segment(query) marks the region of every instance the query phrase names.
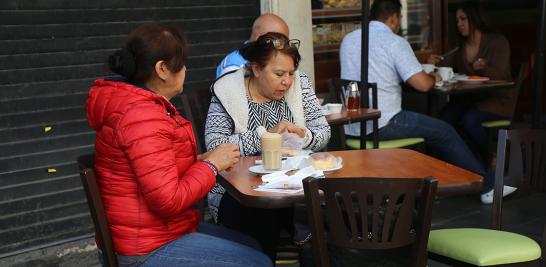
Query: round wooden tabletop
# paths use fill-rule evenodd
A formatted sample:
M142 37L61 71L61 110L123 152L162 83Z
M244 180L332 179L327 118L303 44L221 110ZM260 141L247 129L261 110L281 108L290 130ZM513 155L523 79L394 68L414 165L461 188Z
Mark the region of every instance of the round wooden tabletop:
M334 151L330 153L343 159L343 167L339 170L325 174L327 179L346 177L411 178L423 178L431 176L439 181L438 194L443 195L464 194L477 192L481 189L482 177L479 175L443 161L409 149L370 149L368 150L356 150ZM236 166L229 171L222 172L219 182L225 187L227 191L243 205L262 208L279 208L292 206L296 202L304 200L303 191L294 194L264 192L253 190L262 183L261 177L251 172L247 169L255 164L255 160L261 157L243 157Z

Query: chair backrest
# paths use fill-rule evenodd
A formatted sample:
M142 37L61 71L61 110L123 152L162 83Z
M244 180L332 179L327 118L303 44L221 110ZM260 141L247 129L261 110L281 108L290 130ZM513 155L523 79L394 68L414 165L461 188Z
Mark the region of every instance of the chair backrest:
M348 84L354 81L336 78L333 78L328 80L329 88L329 92L331 100L337 103L345 103L344 96L345 89ZM361 95L361 97L364 101L364 106L362 106L366 108L370 108L378 109L377 98L378 100L377 83L368 83L368 86L362 92L366 92L366 95ZM357 80L358 87L362 89L362 83ZM369 93L371 89L371 99L369 97ZM370 105L370 100L372 101Z
M515 78L514 82L515 80L514 91L515 89L514 102L517 104L520 93L521 94L523 87L524 81L529 74L529 61L525 61L517 65L514 70ZM516 108L515 110L515 107L513 111L512 117L514 117Z
M497 156L492 213L492 227L496 229L501 229L502 207L502 191L504 185L514 186L521 190L546 191L546 129L514 129L510 130L502 129L499 133L497 149Z
M180 95L180 97L182 105L182 109L178 111L181 113L183 117L192 123L192 126L197 146L197 150L199 154L204 152L203 150L202 141L202 137L195 124L197 121L195 118L194 112L191 107L190 103L189 96L185 94Z
M530 74L531 66L529 58L522 61L519 61L519 63L512 66L512 72L514 79L515 86L510 89L514 91L513 97L516 105L513 109L511 116L513 121L515 118L517 108L518 100L525 86L524 85ZM491 144L492 146L495 144ZM495 142L495 140L492 141Z
M525 78L528 74L529 62L527 61L525 61L516 66L518 67L517 68L514 73L516 74L515 78L515 88L518 93L521 91L523 82Z
M345 104L345 95L346 89L348 84L354 81L336 78L328 79L329 93L328 101L335 103L340 103ZM328 150L345 150L346 146L345 131L343 126L334 126L331 130L331 136L330 141L328 145ZM377 84L373 83L369 83L365 90L361 90L361 97L365 104L361 107L367 108L371 108L378 109L377 98L378 100ZM357 82L359 89L362 88L362 83L358 81ZM371 92L371 100L370 97L370 90Z
M102 254L104 266L113 267L118 266L117 260L108 223L94 172L94 164L95 154L89 154L78 157L78 163L80 170L80 176L86 195L91 214L94 224L97 237Z
M208 88L204 89L198 89L188 90L186 100L183 94L182 102L185 110L189 110L191 117L185 118L191 121L193 126L197 144L198 153L202 153L206 151L204 140L204 135L205 125L206 119L212 96L212 91Z
M437 181L429 176L428 178L342 178L322 179L306 178L303 183L313 239L313 255L317 266L330 266L330 262L327 244L343 248L378 250L382 249L391 249L412 245L412 266L425 266L426 260L426 249L431 221L432 204L437 187ZM323 202L320 197L319 190L324 193ZM326 223L330 227L325 227L324 218Z

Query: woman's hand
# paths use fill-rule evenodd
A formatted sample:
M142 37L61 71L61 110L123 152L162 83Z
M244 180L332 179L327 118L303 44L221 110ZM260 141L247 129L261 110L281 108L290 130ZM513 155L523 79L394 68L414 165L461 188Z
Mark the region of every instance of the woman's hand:
M199 153L197 159L200 160L204 160L207 156L208 158L208 156L211 152L212 151L207 151L207 152L200 154Z
M475 61L474 61L472 65L475 70L480 70L484 68L485 68L487 62L483 58L479 58Z
M276 125L269 129L268 128L268 132L276 133L280 133L287 132L294 133L301 137L305 137L305 130L298 127L294 124L288 121L284 120L282 120Z
M435 65L442 61L444 59L439 55L432 54L428 57L427 62L429 64L433 64Z
M229 144L220 144L214 149L208 152L201 155L203 160L207 160L214 164L218 169L218 171L222 171L227 169L235 165L239 160L240 158L239 145Z

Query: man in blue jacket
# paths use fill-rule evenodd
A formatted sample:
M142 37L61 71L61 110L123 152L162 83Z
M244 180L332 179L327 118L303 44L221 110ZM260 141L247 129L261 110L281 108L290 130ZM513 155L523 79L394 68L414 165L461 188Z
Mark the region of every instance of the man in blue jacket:
M252 42L256 40L260 36L268 32L277 32L289 36L289 30L288 26L284 20L278 16L270 13L265 13L258 17L254 22L252 28L252 32L249 40L244 42ZM218 66L216 70L216 78L230 71L237 70L248 62L239 54L238 50L234 50L224 58Z

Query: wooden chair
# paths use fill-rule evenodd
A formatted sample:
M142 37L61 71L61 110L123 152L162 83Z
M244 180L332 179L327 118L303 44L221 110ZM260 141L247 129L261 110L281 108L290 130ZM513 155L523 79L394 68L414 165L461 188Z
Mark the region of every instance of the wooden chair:
M206 152L206 149L204 141L205 124L212 95L212 91L208 88L204 89L195 89L187 91L187 100L182 99L183 104L188 111L191 115L191 118L186 118L191 121L193 126L197 144L198 153Z
M207 151L204 142L204 134L205 122L212 95L211 91L208 89L196 89L190 90L187 94L183 94L179 97L182 104L182 108L180 112L184 117L192 123L195 138L197 145L197 153L201 154ZM207 205L207 197L204 197L193 206L200 211L200 220L209 222L213 219L205 215L208 214Z
M453 229L444 229L431 231L428 247L429 255L432 259L457 266L515 266L519 264L527 264L542 261L541 266L546 266L546 262L542 258L541 254L546 252L546 224L544 227L541 246L535 241L525 236L501 230L503 185L509 185L518 187L518 191L526 192L532 190L546 192L546 164L544 164L544 158L546 154L546 129L518 129L516 130L500 130L497 151L497 158L492 213L492 229L467 228Z
M331 260L329 250L338 248L347 249L370 250L374 255L379 250L386 250L398 248L411 248L411 266L426 266L426 247L431 221L431 216L433 199L437 189L437 181L429 177L424 179L420 178L340 178L324 179L306 178L303 182L312 235L313 254L316 266L331 266ZM321 201L319 190L324 193L324 202Z
M379 148L400 148L404 147L409 148L417 148L417 150L424 151L424 138L416 137L418 138L407 138L379 141ZM332 102L342 103L344 102L343 95L344 88L353 81L341 79L331 79L328 81L329 85L329 97ZM369 83L367 87L366 96L361 96L364 100L364 107L378 109L377 98L378 100L377 84ZM344 131L342 130L335 134L339 135L339 137L341 150L346 148L346 146L352 149L361 149L362 147L358 138L350 138L346 139ZM373 148L373 141L367 141L365 147L367 149ZM371 96L372 94L371 104L368 96L371 89ZM357 81L359 88L363 85Z
M115 252L109 227L96 179L94 171L94 164L95 154L88 154L78 157L77 161L80 169L80 176L86 195L91 215L95 228L97 241L102 253L103 264L108 267L114 267L118 266L116 253Z
M509 119L505 120L495 120L482 122L482 127L486 128L487 138L487 155L484 155L486 162L489 163L493 157L493 155L498 137L498 131L501 129L509 129L512 125L513 119ZM518 97L521 92L525 78L529 75L529 62L525 61L518 65L516 70L514 72L516 78L515 83L513 90L516 92L515 97L515 102L517 102ZM514 117L514 114L511 115Z

